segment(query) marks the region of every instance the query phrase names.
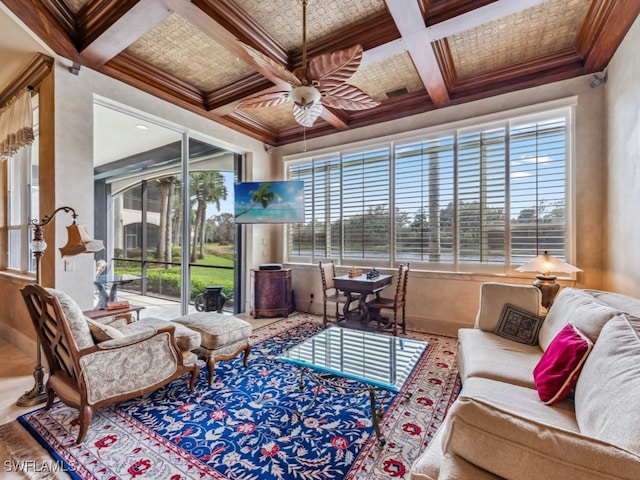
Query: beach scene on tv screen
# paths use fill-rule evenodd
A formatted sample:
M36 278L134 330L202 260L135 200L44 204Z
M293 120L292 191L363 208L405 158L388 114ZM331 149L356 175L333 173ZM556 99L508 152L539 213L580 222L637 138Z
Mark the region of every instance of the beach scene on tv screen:
M235 209L235 222L240 223L295 223L304 221L304 181L273 181L271 182L250 182L238 183L234 185Z

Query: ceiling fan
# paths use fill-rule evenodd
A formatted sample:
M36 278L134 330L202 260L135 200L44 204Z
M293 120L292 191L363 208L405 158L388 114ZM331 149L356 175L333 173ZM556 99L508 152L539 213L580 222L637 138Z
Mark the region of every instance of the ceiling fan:
M265 70L288 84L283 90L258 95L240 102L235 109L268 107L278 105L291 101L294 118L302 126L311 127L326 107L347 110L362 110L372 108L380 104L360 89L345 82L357 71L361 62L363 50L361 45L356 45L348 49L322 54L311 59L307 66L306 23L306 7L313 0L296 0L302 5L303 15L302 66L292 72L248 45L242 44L252 58Z

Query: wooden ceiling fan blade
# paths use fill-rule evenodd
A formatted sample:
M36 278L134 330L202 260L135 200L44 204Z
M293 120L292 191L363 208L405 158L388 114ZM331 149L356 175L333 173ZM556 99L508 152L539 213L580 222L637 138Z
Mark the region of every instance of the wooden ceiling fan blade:
M256 108L276 106L289 101L289 91L283 91L281 92L275 92L254 96L256 97L249 98L240 102L236 105L236 109L249 108Z
M344 82L352 76L357 71L362 59L363 50L361 45L356 45L348 49L331 52L317 56L310 60L307 72L307 78L310 80L316 80L320 82L321 88L325 82L337 83Z
M327 107L348 110L363 110L372 108L380 105L380 102L375 100L357 87L347 84L343 84L343 85L332 90L327 96L323 97L322 101Z
M323 105L318 102L308 107L304 108L294 103L293 106L293 114L296 121L301 125L307 127L311 127L317 119L323 112Z
M245 49L256 64L255 66L265 76L276 83L275 79L279 79L292 85L300 85L301 83L299 79L291 72L281 65L252 47L239 41L241 46Z

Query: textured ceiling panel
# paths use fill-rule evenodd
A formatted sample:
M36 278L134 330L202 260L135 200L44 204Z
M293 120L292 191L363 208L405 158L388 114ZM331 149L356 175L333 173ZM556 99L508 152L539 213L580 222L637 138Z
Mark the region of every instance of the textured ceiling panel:
M312 0L307 7L307 42L311 44L344 29L348 26L383 12L386 8L383 0ZM282 47L289 51L296 51L301 49L302 39L302 9L297 0L236 0L237 4L269 33Z
M69 8L72 12L77 13L83 6L89 2L89 0L65 0L65 2Z
M447 38L456 69L458 79L530 59L574 46L578 34L590 5L590 0L552 0L517 13L465 31Z
M276 131L298 125L293 116L291 101L277 106L260 108L241 109L244 113L257 120Z
M408 53L405 52L389 58L360 67L358 71L348 80L348 82L366 92L376 100L382 101L388 98L386 92L394 91L399 89L406 88L408 93L412 93L424 90L424 85L416 71Z
M228 84L235 80L253 72L249 65L237 58L207 36L176 14L172 14L159 24L128 47L126 51L139 58L204 91L211 91Z

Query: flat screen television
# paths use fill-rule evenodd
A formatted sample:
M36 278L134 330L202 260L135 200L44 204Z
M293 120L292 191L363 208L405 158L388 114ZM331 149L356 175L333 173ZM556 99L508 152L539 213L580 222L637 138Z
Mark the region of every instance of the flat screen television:
M235 222L252 224L257 223L300 223L305 221L304 200L304 181L267 181L265 182L251 182L235 183L234 188L235 199L234 197Z

